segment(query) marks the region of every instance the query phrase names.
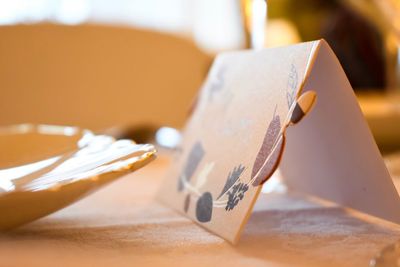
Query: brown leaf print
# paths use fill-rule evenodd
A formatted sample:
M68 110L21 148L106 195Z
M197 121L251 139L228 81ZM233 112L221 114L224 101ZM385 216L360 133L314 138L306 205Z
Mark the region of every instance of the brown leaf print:
M185 197L184 204L184 212L187 213L189 208L190 204L191 195L189 194Z
M268 179L274 172L278 166L279 163L282 155L282 151L284 146L285 140L285 139L284 135L281 135L274 148L269 157L261 168L259 173L257 174L255 179L252 183L253 186L256 186L261 185L268 180Z
M257 174L263 166L271 153L274 145L276 142L278 138L279 133L281 129L281 124L279 115L275 114L274 114L273 118L269 125L265 136L261 147L258 153L255 161L253 167L251 176L253 180Z

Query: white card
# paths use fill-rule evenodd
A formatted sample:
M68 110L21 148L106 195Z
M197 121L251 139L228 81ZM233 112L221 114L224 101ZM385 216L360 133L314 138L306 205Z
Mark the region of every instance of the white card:
M321 40L284 47L260 50L225 53L217 57L200 93L194 111L185 128L183 141L158 195L160 200L192 219L200 225L233 243L237 242L263 185L278 167L290 189L301 191L334 201L346 206L395 222L400 222L399 198L373 138L363 117L352 89L337 59L325 41Z

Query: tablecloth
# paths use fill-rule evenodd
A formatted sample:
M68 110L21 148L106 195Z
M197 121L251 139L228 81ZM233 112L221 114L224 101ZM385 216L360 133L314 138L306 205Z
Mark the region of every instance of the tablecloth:
M205 230L181 215L157 202L155 196L170 162L169 156L163 155L146 167L119 180L88 197L58 212L13 231L0 235L0 266L180 266L309 266L368 266L370 259L385 246L400 239L400 226L295 192L263 194L259 199L238 245L234 246Z

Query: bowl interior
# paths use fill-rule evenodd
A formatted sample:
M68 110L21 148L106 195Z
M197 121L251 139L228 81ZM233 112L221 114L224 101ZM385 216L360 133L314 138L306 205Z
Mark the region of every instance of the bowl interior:
M0 169L5 169L27 164L35 162L56 156L78 148L78 143L82 138L85 132L74 128L64 127L42 126L41 128L30 126L28 127L14 127L2 128L0 131Z

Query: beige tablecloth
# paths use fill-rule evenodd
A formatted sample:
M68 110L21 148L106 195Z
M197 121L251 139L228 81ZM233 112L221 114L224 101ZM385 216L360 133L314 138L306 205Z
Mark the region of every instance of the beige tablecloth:
M368 266L370 259L382 248L400 238L400 226L361 214L330 204L326 204L293 192L282 194L275 193L262 196L257 203L255 210L247 225L239 244L234 246L204 230L189 220L156 202L154 198L169 162L168 157L162 156L147 167L122 179L79 202L52 215L12 232L0 235L0 266L190 266L335 266Z

